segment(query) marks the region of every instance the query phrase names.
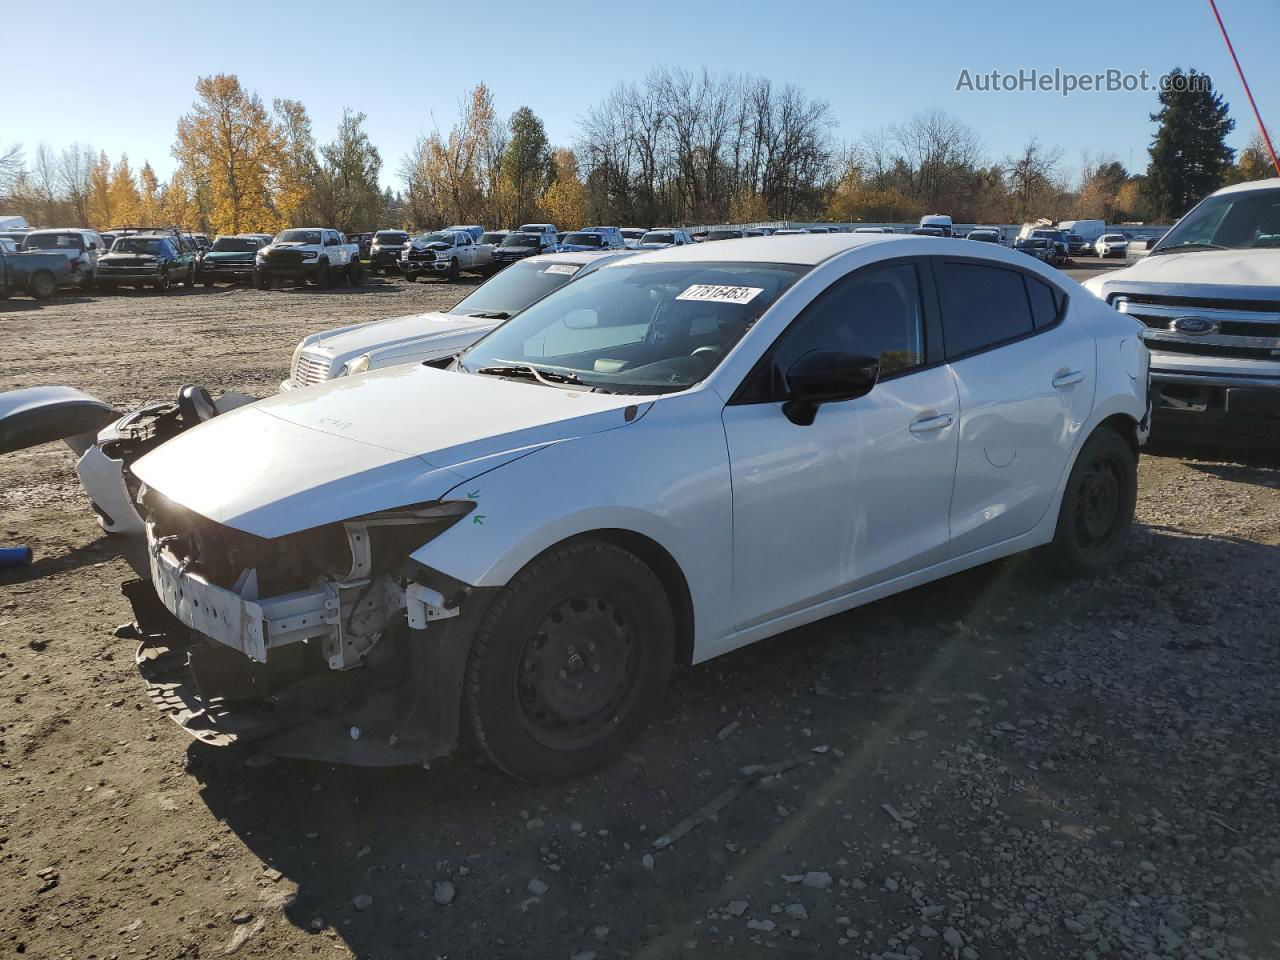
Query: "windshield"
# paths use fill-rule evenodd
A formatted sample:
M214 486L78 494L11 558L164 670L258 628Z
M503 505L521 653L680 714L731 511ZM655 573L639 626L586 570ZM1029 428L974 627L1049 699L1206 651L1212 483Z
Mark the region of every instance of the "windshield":
M517 232L522 232L541 233L546 232L546 225L540 224L527 224L519 227Z
M539 235L528 233L514 233L506 237L500 246L507 247L526 247L539 245Z
M496 244L500 243L507 234L498 232L490 232L482 235L479 242L481 243Z
M603 235L596 233L579 232L567 234L563 242L567 244L596 247L604 246L605 242Z
M481 316L504 319L565 284L577 274L581 268L579 264L563 263L530 262L526 260L514 264L484 283L450 310L451 314L467 316Z
M45 233L43 234L29 234L22 241L22 249L41 249L50 250L69 249L84 250L84 240L79 234L67 233Z
M624 228L619 231L623 237L630 239L636 239L646 235L644 230L633 228Z
M742 238L745 234L741 231L731 230L722 230L720 231L710 231L706 236L706 241L713 241Z
M408 241L408 234L403 232L385 231L380 231L374 235L373 242L381 244L402 244Z
M233 237L219 237L214 242L211 248L211 252L251 252L257 250L259 245L257 241L249 238Z
M321 244L321 232L317 230L292 229L283 231L275 239L275 243L288 243Z
M123 237L115 241L112 249L112 253L146 254L154 256L162 254L165 250L164 240L155 238Z
M1181 248L1214 249L1280 248L1280 190L1264 189L1224 194L1207 198L1176 224L1152 250L1152 254L1168 253Z
M1102 240L1106 242L1119 242L1128 239L1123 235L1113 234L1103 235Z
M487 368L518 368L528 366L579 380L589 387L624 393L663 393L685 389L708 375L761 315L809 266L753 263L623 263L598 270L544 298L476 343L461 359L461 367L471 373Z
M668 232L649 232L644 234L641 238L641 243L649 243L674 244L675 240L673 234Z
M450 246L454 244L454 235L449 232L434 232L418 237L416 243L423 244L441 243Z

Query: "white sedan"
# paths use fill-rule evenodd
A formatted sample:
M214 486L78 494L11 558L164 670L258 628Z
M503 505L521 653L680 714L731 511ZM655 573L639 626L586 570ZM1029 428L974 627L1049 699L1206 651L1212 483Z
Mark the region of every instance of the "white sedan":
M1147 357L1138 326L1054 270L1010 250L952 239L841 234L677 247L615 262L553 292L482 338L447 369L400 367L285 394L221 415L173 439L136 463L148 529L151 579L125 586L136 612L141 668L161 709L210 744L257 739L268 752L354 763L417 763L453 751L463 731L503 770L530 781L578 776L620 754L659 707L674 662L700 663L757 640L998 558L1041 546L1064 572L1094 575L1119 557L1134 514L1137 452L1147 430Z

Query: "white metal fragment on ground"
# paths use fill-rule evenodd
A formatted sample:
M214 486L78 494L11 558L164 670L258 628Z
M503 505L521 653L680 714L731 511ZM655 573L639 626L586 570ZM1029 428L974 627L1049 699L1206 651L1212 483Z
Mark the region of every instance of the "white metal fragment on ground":
M230 955L239 951L250 938L261 932L265 925L265 918L261 918L251 926L247 925L238 926L223 951L223 955Z

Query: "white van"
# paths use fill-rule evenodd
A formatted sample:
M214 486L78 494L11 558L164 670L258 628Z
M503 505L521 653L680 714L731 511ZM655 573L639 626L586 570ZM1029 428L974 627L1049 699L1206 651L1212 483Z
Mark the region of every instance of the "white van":
M1075 234L1083 238L1088 245L1093 245L1107 230L1105 220L1072 220L1062 221L1058 224L1058 228L1068 234Z

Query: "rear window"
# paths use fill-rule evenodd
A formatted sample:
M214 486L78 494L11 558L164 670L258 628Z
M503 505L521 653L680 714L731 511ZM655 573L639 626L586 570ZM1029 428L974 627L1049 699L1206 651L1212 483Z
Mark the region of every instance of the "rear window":
M943 261L938 270L939 291L943 310L944 336L948 357L955 357L983 350L1000 343L1030 334L1035 328L1023 275L1018 271L963 262Z
M500 243L507 234L491 232L482 235L479 242L494 244Z
M67 249L83 250L85 246L83 238L80 234L70 233L43 233L39 234L30 234L25 237L22 244L22 249L62 250Z
M648 232L641 237L641 243L657 243L674 244L675 240L674 235L668 232Z
M564 239L564 243L569 244L585 246L599 247L604 245L605 239L603 235L596 233L569 233Z

